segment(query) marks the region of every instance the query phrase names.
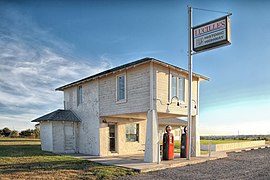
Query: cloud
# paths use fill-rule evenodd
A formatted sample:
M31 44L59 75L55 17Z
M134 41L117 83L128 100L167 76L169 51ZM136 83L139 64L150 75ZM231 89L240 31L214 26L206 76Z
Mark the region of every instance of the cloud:
M107 60L96 61L97 63L83 61L73 57L69 52L72 52L72 46L63 41L52 36L47 30L41 29L28 17L13 9L7 9L0 12L0 49L1 47L0 57L0 129L11 124L16 129L23 129L30 125L29 121L34 118L44 114L55 109L63 107L62 99L63 95L54 91L55 88L70 82L101 71L108 68L110 65Z

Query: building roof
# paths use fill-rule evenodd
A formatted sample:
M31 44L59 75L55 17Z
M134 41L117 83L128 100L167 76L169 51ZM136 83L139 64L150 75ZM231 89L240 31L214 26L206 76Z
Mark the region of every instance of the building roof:
M70 110L63 110L59 109L57 110L40 117L33 120L31 122L49 121L65 121L76 122L80 122L80 119L77 117L75 113L74 113Z
M148 62L152 62L168 67L170 67L177 70L182 71L188 74L188 71L184 69L178 67L164 62L153 58L152 58L147 57L142 59L128 63L114 68L104 71L94 75L89 76L80 80L73 82L57 88L54 90L62 91L67 88L70 87L78 85L84 82L86 82L109 74L117 71L141 64L147 63ZM193 73L193 76L197 77L203 80L209 80L209 78L195 73Z
M163 118L165 119L159 119L159 124L164 125L174 125L183 126L187 126L188 124L188 122L187 121L175 118L165 118L167 119Z

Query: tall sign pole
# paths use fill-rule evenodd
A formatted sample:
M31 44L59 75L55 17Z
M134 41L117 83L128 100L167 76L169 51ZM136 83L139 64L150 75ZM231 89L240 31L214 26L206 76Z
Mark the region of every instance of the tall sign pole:
M204 9L194 8L188 5L188 71L189 75L188 84L188 131L187 156L187 160L191 160L191 150L192 144L191 140L192 140L191 136L192 132L192 109L193 111L192 102L192 55L209 50L231 44L230 27L230 20L229 16L233 15L231 13L223 12ZM193 9L223 13L227 14L226 16L219 18L203 24L193 27L192 20L192 11Z
M189 81L188 88L188 148L187 159L190 160L191 156L191 135L192 127L191 129L192 123L192 7L188 6L188 68L189 78L188 83Z

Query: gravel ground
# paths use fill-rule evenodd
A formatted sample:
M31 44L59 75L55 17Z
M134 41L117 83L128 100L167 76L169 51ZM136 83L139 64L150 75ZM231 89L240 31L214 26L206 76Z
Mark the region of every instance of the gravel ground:
M270 147L265 149L253 150L245 152L235 153L230 153L229 157L222 159L210 161L203 163L178 168L174 168L152 172L137 175L133 176L127 176L118 178L118 179L129 180L142 180L146 179L161 180L169 179L173 180L178 179L183 179L187 180L192 179L219 179L217 180L226 179L261 179L263 180L270 179Z

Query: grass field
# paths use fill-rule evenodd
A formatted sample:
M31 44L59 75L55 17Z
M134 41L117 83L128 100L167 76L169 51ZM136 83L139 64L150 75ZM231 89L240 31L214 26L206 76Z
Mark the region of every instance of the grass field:
M102 165L92 162L75 158L69 156L59 155L47 152L41 151L40 146L40 141L35 139L15 138L0 138L0 179L111 179L120 176L132 174L137 173L129 169L111 166L106 166Z
M223 144L232 143L245 142L252 141L250 140L209 140L211 141L207 140L201 140L200 143L203 144L204 144L208 145L209 143L214 144Z

